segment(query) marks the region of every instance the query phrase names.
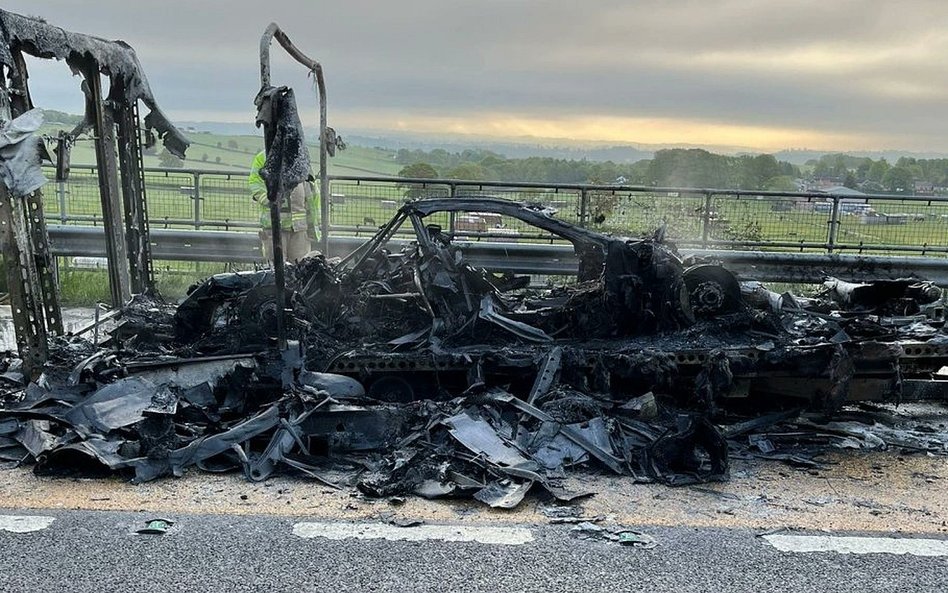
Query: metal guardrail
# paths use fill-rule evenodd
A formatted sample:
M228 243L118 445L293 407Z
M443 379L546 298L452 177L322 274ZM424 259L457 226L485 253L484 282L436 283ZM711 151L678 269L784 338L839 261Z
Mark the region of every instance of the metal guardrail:
M814 192L785 192L612 185L523 183L351 176L330 177L330 255L344 255L359 245L392 216L402 202L410 198L490 195L539 204L556 211L558 217L595 230L630 236L644 235L665 224L667 237L687 253L709 254L739 273L769 281L814 282L828 274L863 279L919 275L948 285L948 197L934 196L865 195L858 198ZM160 260L249 263L262 261L258 236L260 212L247 194L245 173L154 168L145 171L154 258ZM429 220L451 231L473 263L492 269L539 275L575 273L576 262L569 244L531 229L518 220L504 220L495 215L473 213L469 216L432 215ZM43 197L54 255L102 257L105 253L95 167L74 166L69 182L51 184Z
M708 249L755 249L809 253L850 253L872 255L948 256L948 196L867 195L856 197L813 192L788 192L616 185L521 183L355 176L331 176L330 181L330 236L368 236L387 220L404 200L411 198L488 195L541 204L556 211L558 217L598 231L640 237L665 224L667 237L682 247ZM252 231L259 228L260 212L247 193L245 172L151 168L145 171L151 229ZM73 166L70 181L50 184L43 201L49 223L96 226L102 223L94 166ZM481 241L557 244L556 238L534 234L519 222L474 214L470 216L446 216L434 220L460 238Z
M891 256L883 258L846 254L816 254L730 250L683 249L681 255L707 257L720 261L740 276L771 282L818 283L826 276L837 276L856 281L866 281L885 278L923 277L948 287L948 260L940 258ZM153 258L161 260L238 263L249 264L261 262L260 242L256 234L247 232L178 230L159 229L151 232ZM491 270L536 275L576 275L578 263L571 247L564 245L549 245L483 242L459 242L471 264ZM105 257L105 237L101 228L66 225L49 225L49 231L52 253L56 256ZM346 255L365 241L357 237L332 236L329 242L329 255ZM401 244L393 240L391 247L396 248Z

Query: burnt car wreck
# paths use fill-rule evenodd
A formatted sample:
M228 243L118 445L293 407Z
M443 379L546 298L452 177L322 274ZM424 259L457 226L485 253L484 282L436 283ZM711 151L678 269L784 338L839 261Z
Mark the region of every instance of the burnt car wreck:
M810 467L827 447L894 448L948 454L948 433L884 421L887 413L851 405L948 399L948 347L942 289L918 277L858 284L830 278L814 298L774 292L713 262L684 259L660 229L646 239L606 236L558 218L543 207L483 195L409 201L363 245L341 259L314 252L296 262L283 262L280 240L280 201L308 175L309 160L292 90L270 85L268 50L273 38L317 76L320 90L320 181L328 194L325 158L343 144L325 124L325 96L320 65L299 52L274 24L261 41L261 89L255 101L267 148L264 176L271 201L274 268L217 275L194 286L180 305L166 304L153 288L137 109L140 100L152 109L150 120L171 151L183 151L188 143L159 112L130 46L64 32L41 22L0 11L0 64L5 68L0 119L7 123L31 111L21 52L64 59L87 79L88 117L96 133L115 312L71 335L63 335L44 231L35 152L23 153L31 165L3 175L4 256L15 294L19 356L8 355L0 369L0 464L30 464L43 475L121 475L139 483L196 469L241 472L256 482L280 472L309 477L336 488L357 488L367 496L468 496L499 509L516 507L531 490L566 501L591 493L569 477L600 471L673 486L728 479L730 458L754 456ZM574 248L575 272L568 282L493 271L445 223L469 212L504 218L547 241L566 242ZM95 90L102 73L113 77L108 102ZM38 142L24 133L14 144Z
M280 470L308 476L336 487L356 487L367 495L471 496L494 507L513 508L535 487L562 501L589 493L567 480L567 470L608 472L673 485L728 479L729 454L749 455L815 466L812 454L831 446L896 446L941 454L948 452L948 435L853 422L847 404L944 399L939 372L948 358L941 290L917 278L858 285L830 279L819 298L774 293L754 281L740 281L718 265L683 261L661 237L630 241L601 235L557 219L539 208L490 197L410 201L361 248L342 259L328 259L317 253L287 266L281 311L272 269L219 275L197 285L178 307L140 296L123 309L102 344L64 337L51 351L56 363L9 401L0 416L0 456L11 464L35 460L37 472L56 475L122 473L139 482L182 473L189 468L242 470L250 480L263 480ZM536 289L527 278L492 273L467 262L464 251L431 218L469 210L504 214L573 243L580 269L575 283ZM285 314L286 349L279 348L277 315ZM401 224L411 229L411 238L396 234Z

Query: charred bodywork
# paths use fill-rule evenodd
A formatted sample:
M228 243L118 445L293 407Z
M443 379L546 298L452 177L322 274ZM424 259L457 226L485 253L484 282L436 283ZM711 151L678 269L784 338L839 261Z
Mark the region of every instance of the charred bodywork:
M603 235L555 218L542 208L489 197L452 198L408 202L370 241L340 261L327 261L319 256L299 262L291 272L290 287L301 318L314 322L335 335L403 345L429 342L437 347L511 339L540 344L569 340L626 337L680 329L693 325L698 317L735 312L739 309L740 289L732 274L717 266L703 265L687 271L673 247L656 238L644 240L626 240ZM431 217L473 211L508 217L529 225L547 236L571 242L579 260L575 284L547 290L530 289L530 277L495 274L468 264L463 250L440 225L427 222ZM268 271L217 277L197 288L178 310L179 335L199 337L212 329L217 307L233 308L234 298L254 300L274 282ZM401 228L409 227L413 241L393 251L391 246ZM692 294L701 302L697 308L691 305ZM234 284L254 291L231 290Z
M278 303L272 270L219 275L197 285L177 308L141 299L126 308L101 349L80 341L59 344L41 380L17 391L0 416L0 458L14 462L35 460L37 471L55 474L122 472L141 482L189 469L241 469L250 480L262 480L282 468L336 487L354 486L370 497L412 493L430 497L468 495L497 508L515 507L534 486L561 501L588 494L565 480L565 468L588 467L671 485L728 479L730 450L809 467L819 463L811 456L828 446L894 446L948 454L948 433L852 422L846 415L849 402L945 398L938 370L948 362L940 289L917 279L860 285L828 279L823 295L811 298L775 293L756 282L742 282L713 262L685 262L658 236L640 240L618 239L583 230L535 207L490 197L409 202L371 239L345 259L329 261L317 253L287 267L288 348L276 348ZM432 219L469 210L504 215L572 243L580 260L575 283L543 288L531 287L528 279L495 274L467 263L463 247ZM408 224L414 241L394 240L400 225ZM16 367L0 376L15 382Z

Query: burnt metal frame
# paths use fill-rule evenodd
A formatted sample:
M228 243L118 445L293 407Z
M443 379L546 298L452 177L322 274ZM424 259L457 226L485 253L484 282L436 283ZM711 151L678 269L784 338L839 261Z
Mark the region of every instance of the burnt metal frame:
M114 78L109 97L103 97L101 74L102 65L87 55L78 66L84 79L87 109L87 122L91 124L94 134L100 194L106 238L110 289L112 306L123 306L134 293L154 292L154 278L151 259L142 157L141 129L136 100L126 99L122 83ZM37 375L48 356L48 336L64 334L61 309L42 202L42 193L38 190L23 198L14 199L0 183L0 232L18 349L28 375ZM0 93L4 98L0 111L0 119L13 119L33 108L27 83L28 73L23 52L46 58L29 44L16 43L9 46L14 67L0 68Z
M0 182L0 235L17 346L27 375L35 378L48 355L48 334L63 334L63 325L54 262L50 252L41 190L37 190L24 197L12 197L4 184ZM7 118L12 120L33 108L27 82L28 76L24 57L19 48L10 48L15 66L6 70L0 65L0 92L5 98L0 120Z
M320 159L319 166L320 188L320 209L321 245L323 252L328 252L329 204L328 151L328 133L325 83L321 65L316 61L302 53L276 23L271 23L266 29L260 40L260 76L262 93L271 87L270 48L271 42L275 39L294 60L306 67L315 78L318 92L320 120ZM286 199L292 188L286 188L279 184L286 195L269 196L273 262L275 281L275 297L280 306L278 310L277 319L278 346L282 350L287 349L284 261L282 242L282 230L280 222L280 204ZM264 127L265 145L268 151L273 140L273 130L265 122Z
M356 270L396 233L406 219L410 220L418 240L423 248L429 249L432 242L421 220L431 214L443 212L452 214L467 211L475 211L509 216L566 240L572 244L577 255L582 256L593 253L601 259L611 242L623 241L553 217L542 210L522 203L489 196L466 196L461 197L420 199L403 205L392 219L362 245L341 260L340 265L352 271Z

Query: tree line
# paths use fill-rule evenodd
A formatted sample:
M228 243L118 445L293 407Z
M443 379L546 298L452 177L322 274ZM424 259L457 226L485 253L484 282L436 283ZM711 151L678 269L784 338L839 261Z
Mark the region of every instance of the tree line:
M842 185L870 193L875 192L910 193L914 191L916 181L930 184L935 188L948 188L948 159L943 158L929 159L920 159L912 157L901 157L892 165L884 157L876 160L866 157L855 157L840 153L823 155L819 158L807 161L806 165L811 168L813 177L839 179Z
M402 177L458 179L480 181L527 181L551 183L579 183L649 185L669 187L710 187L732 189L758 189L791 190L796 189L795 179L800 176L799 168L787 162L778 161L771 155L755 155L729 156L716 154L700 149L670 149L657 151L653 158L631 163L622 163L540 157L509 159L492 151L474 149L451 153L440 148L430 151L401 149L396 153L396 160L404 166L400 172Z

